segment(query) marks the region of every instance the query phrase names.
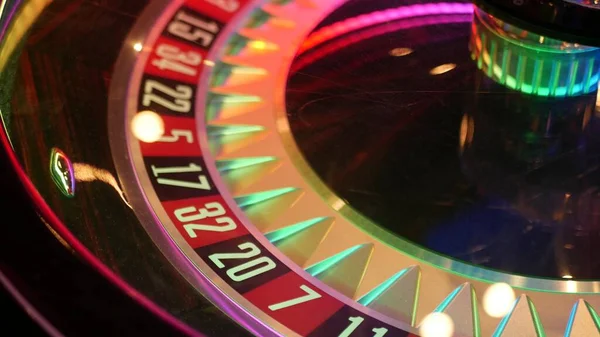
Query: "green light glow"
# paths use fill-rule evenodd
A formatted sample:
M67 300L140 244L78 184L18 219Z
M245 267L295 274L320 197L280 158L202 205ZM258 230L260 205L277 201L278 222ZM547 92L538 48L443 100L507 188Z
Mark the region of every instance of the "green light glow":
M216 125L208 125L207 128L208 134L211 136L223 136L238 135L248 133L264 131L266 129L262 126L256 125L222 125L224 126Z
M595 325L599 332L600 332L600 317L598 314L590 304L586 302L584 302L593 320Z
M225 172L226 171L239 169L261 164L274 161L278 158L270 156L266 156L264 157L260 157L240 158L228 160L220 160L216 162L217 169L221 172Z
M252 103L261 102L261 98L257 96L247 95L242 95L212 94L210 100L211 104L216 103L223 103L227 104L236 103Z
M247 28L257 28L261 26L267 22L272 16L266 12L262 10L259 9L254 12L251 16L247 24L246 25Z
M571 334L574 322L579 305L579 300L573 307L570 314L569 319L565 333L565 337L567 337L571 336Z
M480 337L481 335L481 326L479 322L479 310L477 304L477 299L476 295L475 290L473 287L471 290L471 306L472 310L471 310L473 317L472 315L474 329L473 333L474 333L473 337Z
M239 55L241 51L245 48L248 42L248 39L239 35L234 35L236 36L232 37L227 45L225 53L227 55L234 56Z
M481 336L481 328L479 323L479 319L477 303L476 294L474 289L467 284L463 284L453 291L433 312L444 312L448 307L456 298L461 291L469 286L470 290L471 310L473 323L473 337L477 337Z
M520 90L528 94L536 94L540 96L571 96L592 92L596 90L598 81L600 80L600 74L596 73L592 76L594 68L588 65L586 73L585 80L580 83L576 82L576 76L568 76L566 80L570 83L564 86L558 86L562 66L559 60L553 63L550 73L550 86L545 86L539 85L542 74L541 68L544 61L536 61L534 64L532 76L524 76L534 78L536 83L519 82L519 80L505 71L503 67L497 64L483 66L479 69L484 69L488 67L492 69L493 75L489 77L501 84L506 85L509 89ZM574 63L573 68L578 71L578 63ZM517 64L517 69L521 69L522 65ZM507 58L509 53L506 53L502 58ZM589 62L594 64L594 59Z
M511 309L510 310L509 314L508 314L503 318L495 332L494 331L493 337L503 337L501 336L505 329L517 305L521 298L517 298L513 304Z
M386 291L409 271L410 268L406 268L397 273L385 281L375 288L370 291L358 300L358 302L365 306L367 306L371 303Z
M532 316L533 321L537 336L542 337L546 336L545 332L544 332L542 324L539 315L536 310L532 301L527 298L528 302L527 304L528 304L529 309Z
M270 242L275 243L285 239L305 230L329 218L327 217L319 217L313 219L307 220L284 228L265 234L265 235Z
M271 199L296 191L298 188L289 187L288 188L284 188L268 191L256 193L244 196L235 197L236 202L241 208L248 207L253 205L258 204Z
M226 80L228 79L232 72L232 66L227 64L219 63L214 68L213 75L211 76L210 83L211 87L219 87L225 84Z
M441 312L445 311L451 302L455 299L458 294L465 286L466 285L462 285L457 288L449 295L447 296L443 302L439 304L434 311L435 312Z
M356 245L324 260L313 265L305 269L308 273L315 277L320 274L334 266L338 264L338 263L354 253L365 245Z
M536 333L536 337L545 337L546 335L544 331L538 314L531 300L527 297L521 297L516 300L511 309L509 314L504 317L498 327L496 331L494 332L493 337L501 337L505 329L513 314L515 309L519 302L519 301L523 299L527 301L527 305L533 322Z

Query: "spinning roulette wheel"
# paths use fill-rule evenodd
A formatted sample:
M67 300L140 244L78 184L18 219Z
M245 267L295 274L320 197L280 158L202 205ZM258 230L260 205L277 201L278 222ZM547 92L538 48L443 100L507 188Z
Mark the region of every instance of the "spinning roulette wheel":
M600 336L600 105L597 100L600 77L600 10L595 2L514 0L464 1L364 0L6 0L0 6L0 44L2 142L5 172L2 208L5 213L21 211L26 221L8 225L2 240L2 283L50 334L83 334L73 327L98 324L97 331L158 335L364 337L434 336ZM100 309L78 318L81 297ZM33 258L27 251L43 252ZM33 250L22 248L35 241Z

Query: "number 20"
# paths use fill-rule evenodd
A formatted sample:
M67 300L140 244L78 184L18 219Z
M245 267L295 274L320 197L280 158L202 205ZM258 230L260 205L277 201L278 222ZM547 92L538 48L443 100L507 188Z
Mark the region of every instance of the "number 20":
M231 268L226 272L230 279L236 282L241 282L274 269L277 265L271 259L265 256L257 257L242 264ZM261 252L259 248L254 244L250 242L239 244L238 248L244 252L237 253L216 253L209 256L209 259L220 269L226 268L222 260L233 259L249 259L258 256Z

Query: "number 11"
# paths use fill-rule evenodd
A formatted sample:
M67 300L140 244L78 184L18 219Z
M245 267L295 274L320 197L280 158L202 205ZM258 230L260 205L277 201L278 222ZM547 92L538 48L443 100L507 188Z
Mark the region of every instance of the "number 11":
M361 325L365 318L361 317L356 316L358 317L349 317L349 321L351 321L351 323L343 332L337 336L339 337L350 337L353 332ZM382 327L383 328L373 328L371 331L375 333L373 337L384 337L385 335L388 331L387 329Z

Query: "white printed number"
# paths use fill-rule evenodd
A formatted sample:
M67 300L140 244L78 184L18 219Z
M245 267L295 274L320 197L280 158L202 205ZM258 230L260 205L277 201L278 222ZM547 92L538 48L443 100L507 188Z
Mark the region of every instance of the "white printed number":
M174 21L169 24L168 29L169 33L194 43L198 42L202 47L209 47L214 39L216 34L219 32L219 28L216 22L208 22L198 17L193 16L181 11L176 16Z
M340 337L350 337L353 332L364 322L364 318L362 317L357 316L355 317L349 317L350 325L343 331L337 336ZM375 333L372 337L384 337L388 331L387 329L382 327L383 328L376 328L371 330Z
M168 109L175 112L187 113L190 112L191 106L191 99L193 92L191 87L184 85L178 85L174 88L153 80L146 80L144 88L144 95L141 103L145 106L150 106L153 102ZM161 93L170 98L165 98L156 93Z
M250 259L249 261L231 268L226 272L230 279L236 282L241 282L274 269L277 265L269 258L264 256L258 257L261 252L259 248L255 244L248 242L238 245L238 248L243 252L235 253L216 253L209 256L209 259L220 269L226 268L222 260L235 259Z
M314 300L322 297L320 294L309 287L305 285L300 285L300 289L307 293L305 295L295 298L279 303L271 305L268 307L271 311L275 311L283 309Z
M229 13L235 12L240 6L239 2L236 0L205 0L205 1L218 7Z
M195 141L194 140L193 134L191 130L173 129L172 129L170 133L170 135L165 135L160 138L159 141L160 142L172 143L177 142L182 138L184 138L185 139L187 143L191 144Z
M187 224L183 226L187 233L192 239L197 237L196 231L227 232L236 229L237 227L236 223L229 217L225 217L223 216L226 212L223 206L218 202L210 202L205 204L203 208L198 208L191 206L178 209L174 211L176 218L180 221ZM211 225L192 223L187 222L202 220L216 217L215 221L220 225Z
M210 184L206 176L202 174L198 175L198 182L194 181L192 182L160 177L161 175L165 175L181 173L202 172L202 167L191 162L188 166L178 167L157 167L153 165L151 167L154 177L156 177L159 184L180 187L197 189L206 190L210 190L211 188Z
M159 58L153 60L152 64L162 70L170 70L184 75L193 76L197 75L197 68L202 62L202 55L192 51L183 53L178 47L167 44L160 44L156 50L156 54Z

